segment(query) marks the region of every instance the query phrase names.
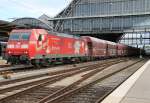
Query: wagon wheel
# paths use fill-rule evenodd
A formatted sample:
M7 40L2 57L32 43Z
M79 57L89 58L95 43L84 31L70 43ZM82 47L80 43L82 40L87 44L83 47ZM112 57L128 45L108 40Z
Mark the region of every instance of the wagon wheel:
M40 68L40 60L36 59L37 60L33 60L32 59L31 64L35 66L35 68Z

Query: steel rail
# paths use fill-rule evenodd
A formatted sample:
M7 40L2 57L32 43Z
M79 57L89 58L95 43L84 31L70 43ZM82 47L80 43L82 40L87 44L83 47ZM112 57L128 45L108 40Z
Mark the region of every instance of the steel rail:
M93 65L100 64L104 64L105 63L106 64L108 62L112 62L120 59L114 59L116 60L112 59L114 60L107 60L99 62L95 64L88 64L84 66L74 67L70 69L60 70L52 72L47 72L49 73L45 72L47 73L41 73L37 75L34 75L20 78L13 79L0 82L0 86L8 84L10 84L23 81L31 79L34 79L39 77L43 77L48 75L52 76L53 75L57 75L57 74L69 72L84 68L89 67L89 66L93 67Z
M128 77L117 86L108 92L97 100L95 103L100 103L101 102L110 94L116 89L123 83L126 82L124 81L131 77L134 73L130 74L132 75L128 75L130 76ZM144 64L142 64L142 65L138 67L138 68L135 72L139 70Z
M90 69L91 67L90 65L90 68L87 68L82 70L78 70L73 72L69 74L63 75L63 73L59 79L59 77L57 78L52 78L55 80L50 80L40 84L32 86L20 92L7 97L0 99L0 101L7 101L7 100L12 98L16 96L19 96L25 93L30 92L32 91L30 90L34 90L40 88L42 86L44 86L50 83L51 83L64 79L64 78L69 77L76 74L83 72L85 72L85 70L88 71L92 69ZM93 66L92 70L93 69L95 68L95 69L101 66L105 66L99 63L99 65L97 64L98 65L94 67L93 65L92 68ZM114 65L116 62L113 61ZM105 65L106 66L107 65L108 65L108 63L106 64Z
M57 103L61 101L62 101L69 96L73 95L83 90L84 89L85 89L97 83L98 82L103 80L119 72L121 72L121 71L126 69L142 61L143 60L140 60L127 66L120 69L109 74L104 76L101 78L97 79L94 81L84 85L80 87L77 87L74 89L69 90L65 92L62 93L64 94L61 94L53 98L48 99L50 98L49 97L45 98L38 103Z
M71 89L79 84L89 78L98 73L111 66L112 65L117 64L115 63L120 63L120 61L116 61L118 62L115 62L111 64L105 66L101 68L99 67L95 70L89 73L87 73L87 74L82 76L83 78L74 83L73 83L70 85L60 90L59 90L56 92L46 97L39 101L41 102L38 103L43 103L50 99L57 97L57 95L59 95L67 91L69 90L67 89Z

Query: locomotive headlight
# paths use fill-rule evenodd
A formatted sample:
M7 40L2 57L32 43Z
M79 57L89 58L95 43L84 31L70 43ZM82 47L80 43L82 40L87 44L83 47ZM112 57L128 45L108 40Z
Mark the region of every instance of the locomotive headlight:
M28 54L28 51L23 52L26 54Z
M29 47L27 44L23 44L22 46L21 44L21 48L26 49Z
M13 52L9 51L8 54L11 54Z
M14 45L13 44L9 44L8 43L7 48L14 48Z

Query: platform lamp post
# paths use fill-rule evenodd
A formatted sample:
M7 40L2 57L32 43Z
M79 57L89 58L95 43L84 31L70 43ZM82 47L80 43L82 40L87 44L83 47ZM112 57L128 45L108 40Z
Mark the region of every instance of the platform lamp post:
M140 51L140 58L143 58L142 53L142 46L143 42L142 44L143 40L142 34L140 34L140 46L141 44Z

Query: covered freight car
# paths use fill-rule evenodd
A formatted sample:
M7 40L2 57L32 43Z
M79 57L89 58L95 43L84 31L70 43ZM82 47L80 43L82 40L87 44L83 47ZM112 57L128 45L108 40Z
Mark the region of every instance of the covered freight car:
M88 36L83 36L82 38L87 42L88 52L88 56L93 59L99 59L106 58L107 54L107 42L104 40L103 40L96 38Z
M107 56L110 57L116 57L117 55L117 44L113 42L107 41Z
M117 44L117 56L121 57L122 56L127 56L128 54L128 46L123 44Z
M135 56L140 55L140 49L138 48L133 47L129 46L128 47L128 51L127 49L128 53L127 55L130 56ZM143 48L142 51L143 53Z

